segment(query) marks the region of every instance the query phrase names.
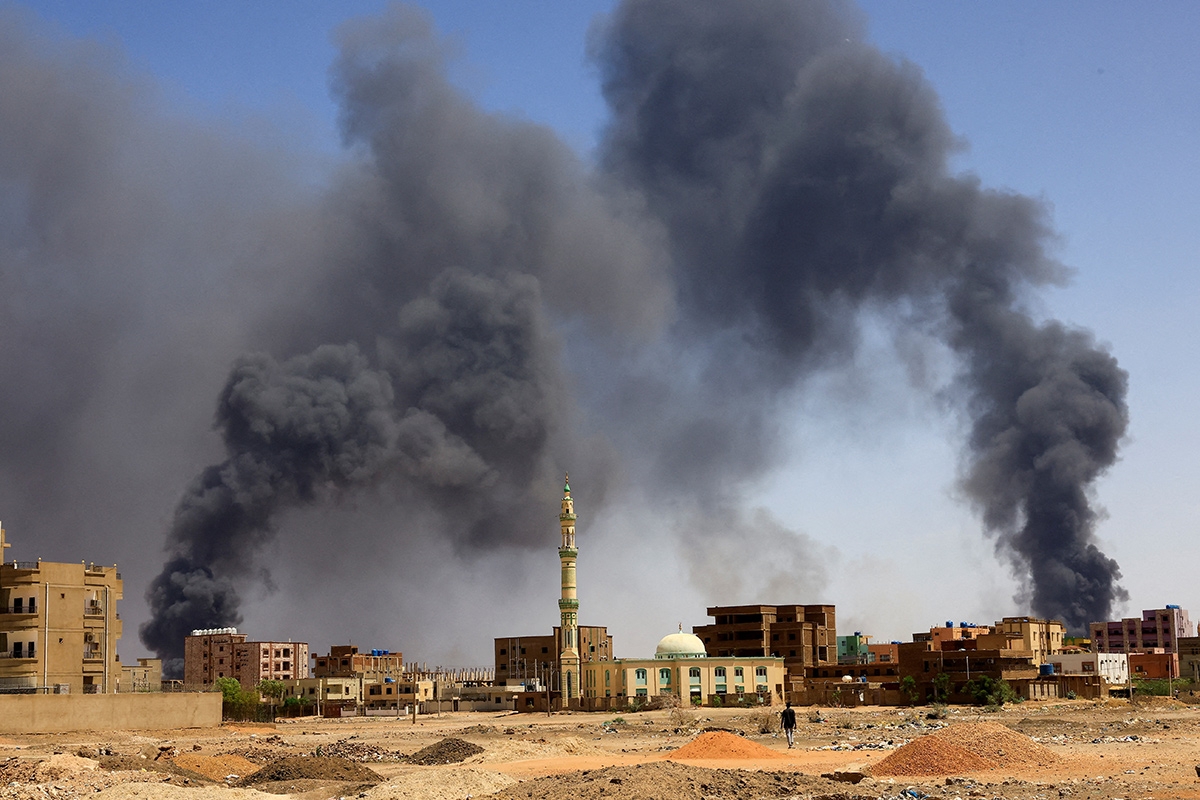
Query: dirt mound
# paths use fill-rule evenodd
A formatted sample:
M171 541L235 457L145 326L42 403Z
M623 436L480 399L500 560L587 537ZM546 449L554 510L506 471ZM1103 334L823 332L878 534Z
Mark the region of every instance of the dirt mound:
M243 787L250 787L266 783L293 781L310 779L328 782L367 783L374 784L383 780L382 776L370 769L356 762L341 758L308 756L290 756L278 760L239 780L233 785Z
M98 766L98 761L91 759L68 754L55 753L37 766L37 776L40 781L52 781L59 778L81 774L95 770Z
M985 759L961 747L938 738L932 734L921 737L898 749L870 768L870 773L874 776L905 775L910 776L941 776L983 771L994 766L994 762Z
M175 764L183 768L203 775L215 781L223 781L233 774L239 779L256 772L260 765L235 754L207 755L201 755L197 753L183 753L174 758Z
M411 763L421 765L434 765L458 763L470 757L484 752L484 748L464 740L452 737L448 737L436 743L414 753L406 759Z
M953 725L940 730L932 735L950 743L957 745L999 766L1043 766L1058 762L1058 758L1053 752L1024 735L1001 724L990 722L975 722Z
M467 767L455 766L441 769L412 768L358 795L369 800L460 800L471 797L479 798L488 795L517 783L517 779L499 772L474 769Z
M612 767L527 780L489 796L489 800L609 800L616 797L625 800L750 800L796 796L810 798L857 798L823 779L792 772L768 772L725 769L714 770L666 761L634 766Z
M1048 749L1027 737L1003 725L987 722L976 722L953 725L917 739L892 753L871 768L871 773L876 776L899 775L927 776L950 775L1007 767L1030 767L1050 765L1059 759Z
M675 759L757 759L786 758L785 754L725 731L712 731L703 733L687 744L672 752L668 758Z

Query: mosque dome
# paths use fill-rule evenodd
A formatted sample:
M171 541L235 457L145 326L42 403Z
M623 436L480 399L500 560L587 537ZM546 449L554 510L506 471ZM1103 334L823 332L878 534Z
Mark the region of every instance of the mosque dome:
M707 657L703 641L696 635L683 632L681 625L679 631L668 635L662 638L656 647L655 658L660 659Z

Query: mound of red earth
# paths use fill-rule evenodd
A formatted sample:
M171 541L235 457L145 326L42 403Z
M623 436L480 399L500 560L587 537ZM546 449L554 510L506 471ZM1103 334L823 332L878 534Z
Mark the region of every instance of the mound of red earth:
M687 744L672 752L669 757L673 759L764 759L786 758L785 754L726 731L712 731L702 733Z
M875 776L903 775L908 776L937 776L976 772L1007 767L1023 768L1052 765L1059 759L1052 751L1027 737L1001 724L988 722L972 722L953 725L917 739L898 749L872 767L871 774Z
M464 740L452 737L448 737L410 755L407 759L409 763L421 765L436 765L458 763L470 757L484 752L484 748Z
M236 782L235 786L248 787L266 783L283 782L312 779L327 782L366 783L377 783L383 780L382 776L359 763L343 758L320 756L289 756L275 761Z

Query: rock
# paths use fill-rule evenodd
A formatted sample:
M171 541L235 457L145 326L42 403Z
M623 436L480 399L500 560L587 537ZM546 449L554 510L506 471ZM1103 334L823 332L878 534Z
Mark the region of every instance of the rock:
M840 782L844 782L853 784L857 784L867 777L864 772L856 770L844 770L840 771L835 771L831 773L824 773L821 777Z

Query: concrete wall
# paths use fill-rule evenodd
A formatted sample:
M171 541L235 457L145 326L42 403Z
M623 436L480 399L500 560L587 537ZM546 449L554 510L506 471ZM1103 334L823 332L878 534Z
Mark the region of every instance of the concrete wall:
M215 692L200 693L60 695L0 695L0 734L12 734L96 730L153 730L195 727L217 727L222 719L222 694Z

